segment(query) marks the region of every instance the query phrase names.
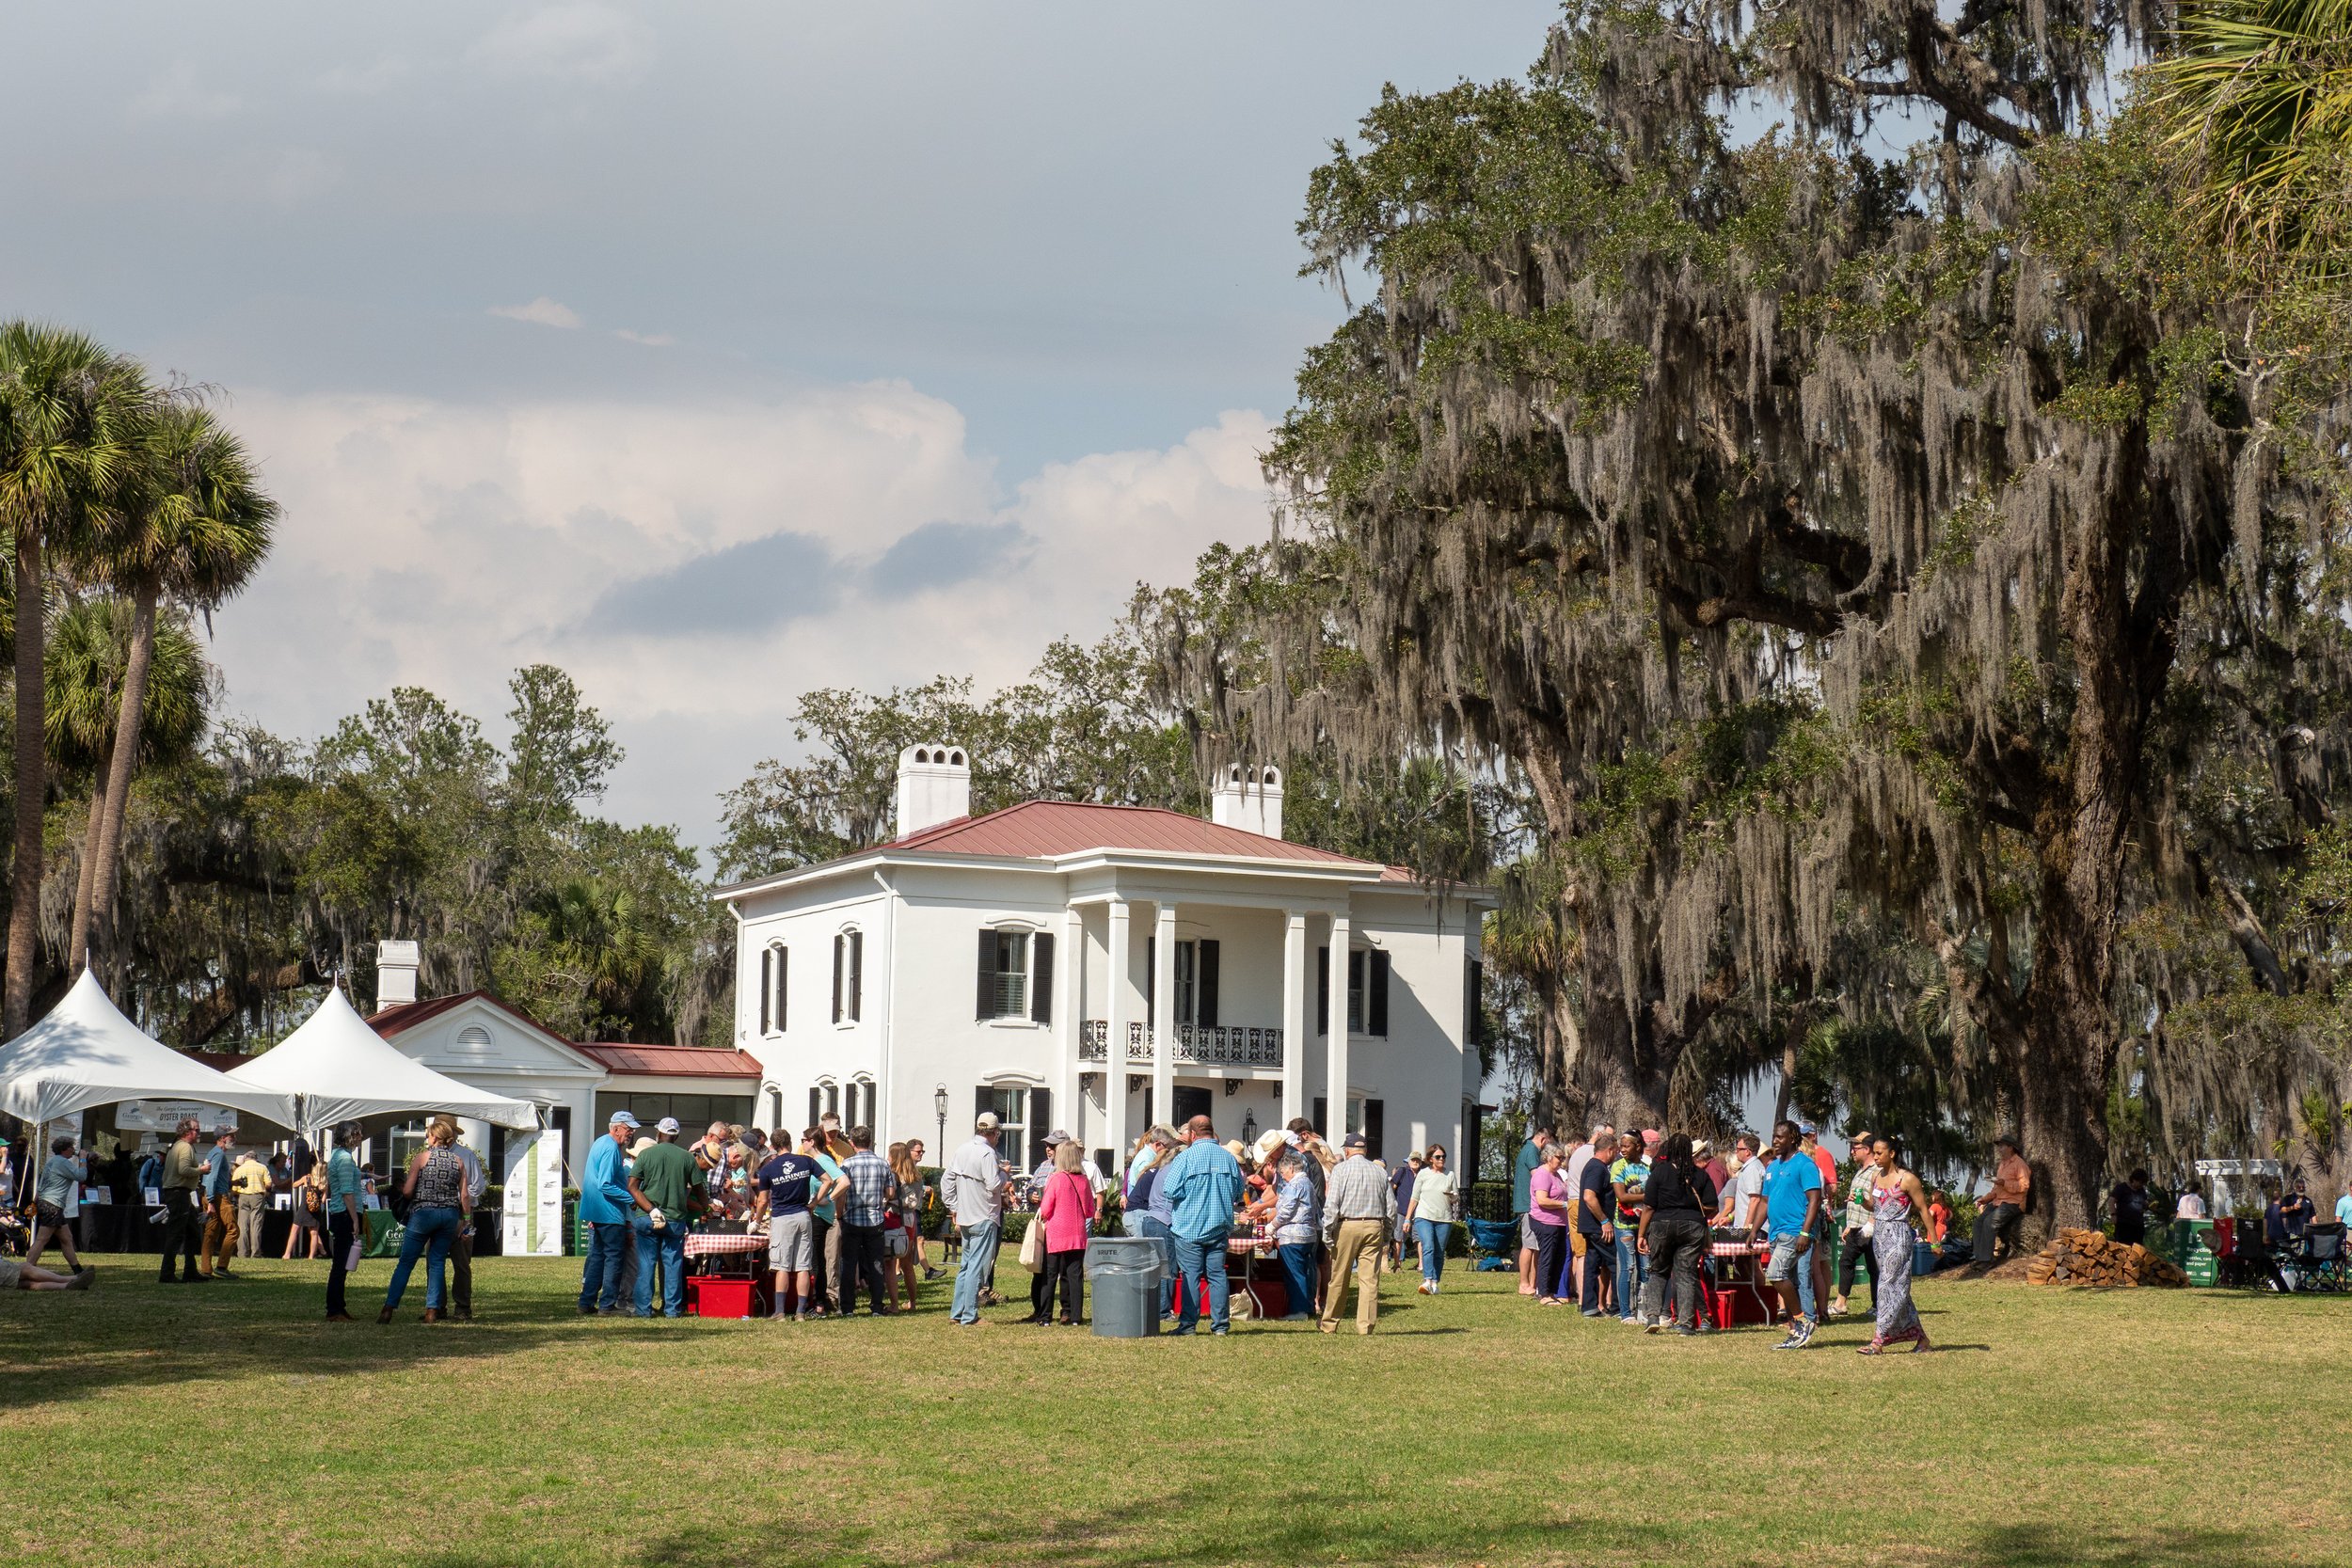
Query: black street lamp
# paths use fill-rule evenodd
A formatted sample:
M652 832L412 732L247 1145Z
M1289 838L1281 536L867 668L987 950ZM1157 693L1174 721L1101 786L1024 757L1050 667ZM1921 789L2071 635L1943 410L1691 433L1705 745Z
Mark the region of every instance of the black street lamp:
M934 1107L938 1123L939 1153L939 1162L943 1168L946 1161L945 1143L945 1129L949 1099L948 1089L944 1083L937 1086L934 1095Z

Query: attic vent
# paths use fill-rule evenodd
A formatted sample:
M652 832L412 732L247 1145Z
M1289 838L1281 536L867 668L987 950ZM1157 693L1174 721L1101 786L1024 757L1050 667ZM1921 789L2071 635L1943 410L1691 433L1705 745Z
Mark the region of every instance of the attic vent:
M455 1039L456 1048L467 1051L485 1053L491 1048L492 1040L489 1032L478 1023L462 1028Z

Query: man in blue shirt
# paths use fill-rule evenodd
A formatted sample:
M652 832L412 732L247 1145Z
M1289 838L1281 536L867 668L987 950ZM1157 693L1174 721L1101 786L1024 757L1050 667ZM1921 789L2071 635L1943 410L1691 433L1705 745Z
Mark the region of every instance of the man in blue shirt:
M780 1129L775 1135L776 1153L759 1167L756 1178L758 1213L768 1221L770 1262L773 1276L772 1317L805 1322L813 1312L813 1278L817 1256L810 1208L822 1184L821 1170L812 1154L815 1129L807 1130L798 1153L788 1147L788 1134Z
M1762 1225L1750 1225L1751 1243L1762 1233L1771 1243L1765 1280L1775 1285L1792 1323L1788 1336L1775 1349L1801 1349L1808 1344L1815 1331L1813 1272L1805 1254L1811 1247L1824 1187L1818 1164L1800 1148L1801 1134L1794 1121L1783 1121L1776 1127L1763 1182L1765 1212Z
M230 1182L233 1159L234 1132L223 1131L215 1134L214 1149L205 1161L201 1188L206 1212L199 1269L205 1275L224 1279L232 1278L229 1265L238 1235Z
M597 1140L589 1153L583 1173L579 1208L581 1222L589 1227L589 1241L577 1308L583 1315L618 1313L622 1310L621 1279L628 1241L628 1227L636 1207L626 1184L623 1168L631 1136L641 1125L630 1112L617 1109L610 1117L609 1137Z
M1226 1245L1232 1225L1236 1199L1245 1180L1239 1162L1215 1140L1211 1117L1196 1115L1180 1132L1185 1146L1164 1170L1162 1180L1171 1211L1171 1241L1184 1298L1175 1335L1195 1333L1204 1291L1210 1307L1212 1335L1222 1336L1229 1332Z

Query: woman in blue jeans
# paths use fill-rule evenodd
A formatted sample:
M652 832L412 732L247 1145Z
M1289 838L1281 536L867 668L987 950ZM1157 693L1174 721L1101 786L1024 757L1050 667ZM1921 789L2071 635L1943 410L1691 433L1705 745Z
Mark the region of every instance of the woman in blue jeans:
M1178 1145L1173 1129L1155 1125L1146 1135L1153 1152L1150 1161L1132 1180L1123 1204L1129 1234L1153 1240L1158 1245L1166 1285L1161 1295L1161 1321L1172 1321L1177 1275L1170 1225L1173 1212L1160 1185Z
M1446 1150L1434 1143L1427 1150L1424 1164L1413 1182L1405 1214L1419 1249L1422 1277L1420 1293L1436 1294L1439 1290L1447 1244L1451 1238L1458 1183L1454 1174L1448 1167Z
M1304 1156L1294 1148L1283 1152L1277 1167L1282 1183L1269 1231L1284 1272L1287 1300L1286 1320L1304 1320L1313 1317L1319 1262L1321 1215L1312 1185L1304 1174Z
M427 1145L410 1163L403 1187L410 1202L400 1256L389 1281L386 1301L377 1321L390 1323L420 1255L427 1257L427 1293L423 1323L442 1322L447 1258L463 1226L471 1223L464 1164L455 1151L456 1130L453 1122L436 1121L428 1131Z

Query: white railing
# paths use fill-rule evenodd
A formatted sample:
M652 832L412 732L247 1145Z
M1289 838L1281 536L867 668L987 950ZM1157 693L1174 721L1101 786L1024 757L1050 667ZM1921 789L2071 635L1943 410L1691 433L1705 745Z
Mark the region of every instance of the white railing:
M1183 1065L1280 1068L1283 1060L1284 1032L1279 1028L1253 1026L1202 1026L1179 1024L1173 1061ZM1080 1060L1101 1062L1107 1060L1108 1022L1089 1019L1081 1023ZM1152 1062L1154 1052L1154 1029L1142 1022L1131 1022L1127 1027L1126 1055L1130 1064Z

